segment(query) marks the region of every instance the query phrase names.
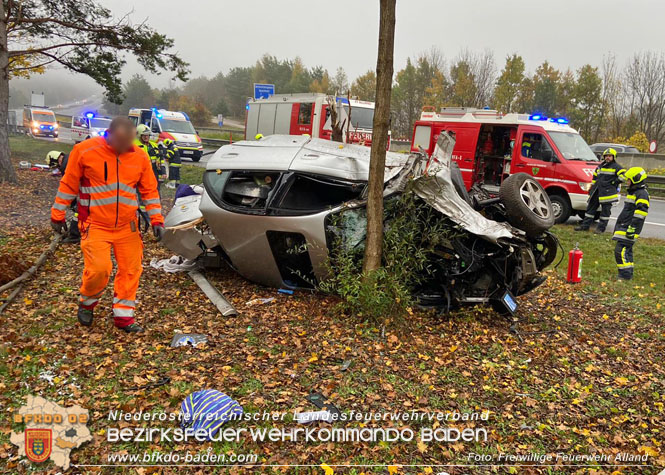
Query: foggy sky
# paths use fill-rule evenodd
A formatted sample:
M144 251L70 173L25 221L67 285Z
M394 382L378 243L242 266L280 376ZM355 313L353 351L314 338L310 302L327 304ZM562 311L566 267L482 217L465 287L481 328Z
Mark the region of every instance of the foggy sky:
M524 57L528 71L532 71L547 58L557 69L577 68L586 63L600 65L604 54L614 52L621 66L635 52L646 50L664 50L665 30L661 27L665 14L665 2L658 0L397 0L397 18L395 44L395 71L401 69L409 56L413 57L436 45L449 61L465 48L474 51L493 50L499 71L507 54L518 53ZM272 0L142 0L100 0L118 15L133 11L132 17L136 22L147 18L150 25L175 40L176 49L191 66L191 77L212 76L221 70L225 73L233 66L250 66L265 52L282 59L300 56L307 67L322 65L332 74L341 65L351 80L370 69L375 69L378 31L378 0ZM154 77L145 75L153 86L162 87L168 85L168 74ZM130 60L123 74L125 78L143 70ZM65 74L53 74L61 79Z

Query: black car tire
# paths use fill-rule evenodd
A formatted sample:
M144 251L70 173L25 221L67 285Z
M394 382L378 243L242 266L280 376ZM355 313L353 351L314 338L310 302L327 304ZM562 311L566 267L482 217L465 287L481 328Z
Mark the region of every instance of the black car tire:
M555 219L550 199L542 186L532 177L525 173L518 173L510 176L503 182L499 191L499 197L506 210L506 216L509 223L519 229L525 231L528 235L535 236L539 235L554 225Z
M201 155L194 155L196 156L192 156L191 158L193 162L199 162L201 159Z
M558 224L564 223L570 218L572 211L572 207L568 201L565 196L554 194L549 196L550 200L552 204L553 210L555 213L555 222ZM559 215L556 214L557 208L559 211Z

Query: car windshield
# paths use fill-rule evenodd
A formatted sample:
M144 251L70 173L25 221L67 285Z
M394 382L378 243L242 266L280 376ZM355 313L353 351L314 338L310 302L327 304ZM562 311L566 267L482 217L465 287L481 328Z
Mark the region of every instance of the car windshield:
M32 112L33 118L33 120L40 122L51 123L55 123L55 117L53 113L51 112L44 112L34 111Z
M579 134L570 132L550 132L550 135L553 140L565 159L570 160L598 161L597 157L586 142Z
M194 134L196 133L191 123L191 122L183 120L160 119L160 123L162 128L162 131L167 132L171 132L185 134Z
M100 118L91 118L90 121L91 127L96 128L102 128L107 129L109 126L111 121L110 119Z
M370 108L353 107L352 105L351 110L351 123L353 129L372 129L373 125L374 109ZM345 105L346 111L348 115L348 105Z

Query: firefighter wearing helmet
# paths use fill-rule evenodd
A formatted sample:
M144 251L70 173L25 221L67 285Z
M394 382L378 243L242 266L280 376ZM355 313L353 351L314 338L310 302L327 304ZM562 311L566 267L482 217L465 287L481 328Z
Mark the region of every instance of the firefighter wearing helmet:
M172 181L176 188L180 183L180 170L182 165L179 150L173 140L168 138L163 140L160 146L164 156L168 162L169 168L168 178ZM167 187L172 184L170 182Z
M596 169L593 174L592 186L589 192L588 205L582 222L579 226L575 227L575 231L587 231L593 222L597 211L600 206L601 209L600 219L594 232L598 234L604 233L609 221L613 204L619 201L619 191L620 183L625 180L624 175L625 169L616 162L617 151L612 148L607 148L603 153L602 160Z
M649 195L645 182L647 174L642 167L632 167L625 172L625 178L628 183L627 193L623 209L618 218L615 226L613 240L617 241L615 249L615 257L617 265L619 280L632 280L634 270L633 253L633 246L642 229L649 210Z
M141 123L137 128L137 137L135 141L135 145L146 153L150 160L154 174L158 182L158 191L160 188L162 183L166 178L166 169L165 160L156 142L150 140L151 131L149 127Z
M60 151L51 151L47 153L46 162L50 169L59 169L65 157L65 153Z

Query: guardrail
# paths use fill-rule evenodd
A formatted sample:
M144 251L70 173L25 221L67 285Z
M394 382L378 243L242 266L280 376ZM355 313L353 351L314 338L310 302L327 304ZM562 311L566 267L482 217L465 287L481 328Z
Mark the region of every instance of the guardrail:
M204 146L219 147L230 144L231 142L230 140L218 139L211 139L203 137L201 137L201 142Z

